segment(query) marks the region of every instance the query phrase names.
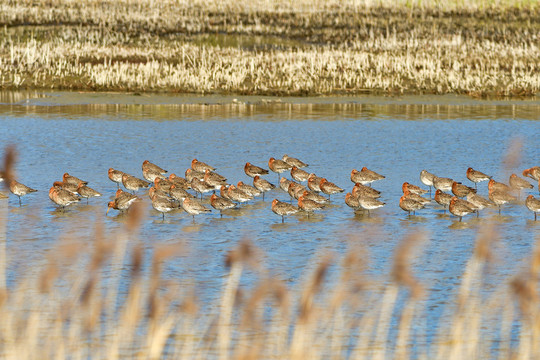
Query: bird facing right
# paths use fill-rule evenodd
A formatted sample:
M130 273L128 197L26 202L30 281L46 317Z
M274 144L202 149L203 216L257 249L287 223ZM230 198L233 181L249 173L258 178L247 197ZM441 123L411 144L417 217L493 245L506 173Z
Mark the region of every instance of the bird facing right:
M9 184L9 188L12 193L17 196L18 196L19 202L20 207L21 205L21 197L25 195L33 192L37 192L37 190L31 188L15 180L11 180Z
M536 222L537 219L537 213L539 213L540 211L540 200L535 198L533 195L529 195L526 199L525 203L527 208L534 213L534 218Z

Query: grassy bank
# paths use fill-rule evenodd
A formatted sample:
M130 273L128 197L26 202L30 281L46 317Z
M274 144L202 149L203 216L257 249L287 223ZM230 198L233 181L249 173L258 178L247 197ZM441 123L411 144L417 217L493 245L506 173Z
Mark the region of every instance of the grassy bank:
M540 31L540 6L534 1L404 1L395 6L393 1L242 1L136 1L56 0L37 2L28 0L4 1L0 6L0 89L39 88L44 89L105 90L141 92L146 91L280 95L437 93L455 93L476 95L521 96L536 95L540 89L540 53L538 46Z

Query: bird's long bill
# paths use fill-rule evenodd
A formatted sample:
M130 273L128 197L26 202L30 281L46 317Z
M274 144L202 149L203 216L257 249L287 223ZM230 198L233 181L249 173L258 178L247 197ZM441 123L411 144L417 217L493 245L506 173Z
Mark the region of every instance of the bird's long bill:
M106 217L108 213L108 212L111 208L112 207L108 207L106 213Z

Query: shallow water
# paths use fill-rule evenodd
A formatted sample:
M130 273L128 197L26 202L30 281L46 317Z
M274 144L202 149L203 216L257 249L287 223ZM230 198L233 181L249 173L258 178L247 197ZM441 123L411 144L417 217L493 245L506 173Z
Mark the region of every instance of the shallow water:
M365 166L387 176L373 186L382 192L386 206L367 216L356 214L344 204L344 194L334 195L327 209L309 218L304 215L288 217L284 223L269 209L272 198L289 201L289 196L279 189L221 217L217 212L196 217L195 222L184 212L167 213L165 220L147 204L149 211L142 225L141 237L147 250L156 244L183 242L189 254L167 264L164 276L175 279L185 278L198 284L198 295L209 305L218 296L226 270L223 256L246 236L263 252L263 263L278 278L287 280L292 287L304 278L326 251L341 255L358 245L366 250L369 275L381 279L387 279L396 246L405 235L416 230L426 231L428 238L414 259L414 271L428 291L426 316L433 332L450 297L459 285L466 262L471 257L478 230L492 222L501 238L496 247L497 264L487 275L487 285L500 286L522 266L531 253L540 225L521 202L504 207L500 216L495 209L483 211L479 219L469 215L460 223L434 203L410 218L398 207L403 181L420 185L419 174L422 169L472 185L464 173L469 166L494 176L495 180L507 182L510 172L520 173L524 168L539 165L540 101L479 101L464 97L354 98L289 99L211 97L137 96L59 93L49 97L40 97L35 94L2 93L0 122L3 144L16 144L18 152L16 168L20 181L40 191L23 198L21 208L13 194L9 198L7 241L10 282L30 270L34 261L42 261L62 234L90 236L96 219L103 222L107 231L112 232L122 226L124 218L113 210L105 217L106 205L118 187L107 178L107 168L113 167L140 177L142 161L146 159L180 175L188 168L193 158L209 163L232 182L252 182L242 171L246 161L265 167L269 158L289 154L310 163L308 170L326 178L349 191L353 186L349 178L351 170ZM52 183L65 172L82 178L105 196L74 206L65 212L58 211L46 194ZM520 155L507 170L502 162L512 144L522 145ZM477 192L487 196L487 183L481 183ZM278 175L272 173L265 178L276 184ZM539 194L536 184L534 189L524 193Z

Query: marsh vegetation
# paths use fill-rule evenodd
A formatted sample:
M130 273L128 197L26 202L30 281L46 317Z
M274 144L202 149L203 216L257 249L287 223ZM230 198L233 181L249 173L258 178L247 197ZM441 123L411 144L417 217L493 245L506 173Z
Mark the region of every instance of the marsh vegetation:
M0 2L0 87L4 89L38 88L43 89L141 91L161 91L205 94L222 93L268 95L312 95L376 93L385 94L434 94L457 93L479 96L534 96L540 89L540 68L538 42L540 30L540 8L535 1L402 1L397 3L390 1L221 1L83 1L55 0L39 2L24 0Z

